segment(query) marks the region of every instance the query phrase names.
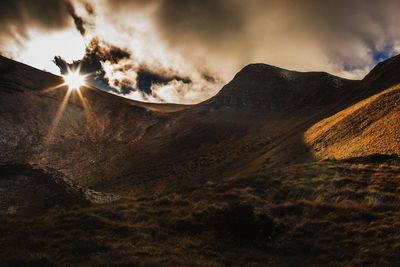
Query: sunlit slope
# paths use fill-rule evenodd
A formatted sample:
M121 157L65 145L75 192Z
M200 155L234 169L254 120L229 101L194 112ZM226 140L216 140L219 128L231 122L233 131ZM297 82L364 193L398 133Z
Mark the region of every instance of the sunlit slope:
M367 156L373 154L400 154L400 85L397 85L364 100L332 116L317 123L307 130L304 135L306 143L312 146L316 155L323 158L334 158L341 159L353 157Z

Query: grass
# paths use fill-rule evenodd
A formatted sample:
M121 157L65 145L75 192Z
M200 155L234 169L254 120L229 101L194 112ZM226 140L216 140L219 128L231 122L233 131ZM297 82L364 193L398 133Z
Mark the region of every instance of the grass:
M317 156L324 158L331 158L343 159L353 157L361 157L365 155L378 154L400 154L398 143L399 129L397 126L400 120L397 103L400 96L400 85L396 85L361 101L327 118L316 123L304 133L305 142L315 150Z
M5 265L33 264L40 265L111 265L144 266L262 266L269 265L276 266L332 264L347 265L387 265L400 263L400 223L400 208L397 193L400 187L398 179L399 170L396 165L390 165L391 157L388 163L382 162L324 161L287 167L277 172L260 171L253 177L238 177L234 180L206 181L189 192L183 188L158 190L156 195L149 195L144 188L114 203L84 207L55 207L35 217L3 216L0 221L1 246L0 259Z

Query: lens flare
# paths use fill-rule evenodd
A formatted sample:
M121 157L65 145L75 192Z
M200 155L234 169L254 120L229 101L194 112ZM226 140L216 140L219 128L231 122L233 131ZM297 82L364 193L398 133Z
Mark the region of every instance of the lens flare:
M71 95L76 92L78 95L86 114L88 121L92 117L88 107L88 103L87 99L83 95L80 89L83 87L90 89L92 89L92 87L86 84L86 79L90 74L86 74L84 75L80 74L80 65L76 69L72 70L68 67L67 74L63 76L64 82L54 86L41 90L41 93L44 94L51 92L57 89L62 88L68 87L66 94L63 99L60 107L51 125L50 130L45 142L48 146L50 143L58 125L67 106Z
M67 74L63 76L65 83L69 88L69 90L78 90L81 88L79 87L85 86L85 76L80 74L79 69L75 71L68 70L68 72Z

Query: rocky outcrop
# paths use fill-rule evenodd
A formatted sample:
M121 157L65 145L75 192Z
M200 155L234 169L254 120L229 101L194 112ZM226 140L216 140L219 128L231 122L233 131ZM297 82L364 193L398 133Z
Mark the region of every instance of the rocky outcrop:
M116 200L118 196L94 191L83 188L57 171L49 169L43 169L38 166L25 165L21 164L15 164L11 165L4 165L0 166L0 214L12 214L31 215L38 214L47 209L57 206L69 207L80 206L86 206L92 203L104 203Z

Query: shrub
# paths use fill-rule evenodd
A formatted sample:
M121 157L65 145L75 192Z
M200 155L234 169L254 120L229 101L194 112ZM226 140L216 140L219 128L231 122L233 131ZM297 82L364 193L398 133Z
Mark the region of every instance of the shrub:
M276 229L276 224L268 215L264 214L255 215L254 211L254 207L250 205L238 203L231 203L223 209L217 210L211 214L208 220L208 225L220 235L232 238L239 241L248 241L256 238L265 239L269 239L273 234Z

